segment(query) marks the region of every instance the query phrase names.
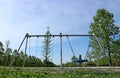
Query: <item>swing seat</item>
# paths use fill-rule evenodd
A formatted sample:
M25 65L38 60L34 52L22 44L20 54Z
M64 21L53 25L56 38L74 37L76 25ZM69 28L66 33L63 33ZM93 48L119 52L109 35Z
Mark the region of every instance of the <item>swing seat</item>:
M73 62L77 63L76 62L78 63L87 62L89 61L87 60L74 60Z

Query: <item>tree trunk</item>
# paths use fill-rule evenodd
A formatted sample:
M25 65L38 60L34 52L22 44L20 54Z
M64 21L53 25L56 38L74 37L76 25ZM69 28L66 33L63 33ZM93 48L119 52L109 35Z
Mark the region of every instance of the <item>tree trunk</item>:
M110 66L112 67L112 61L110 48L109 44L109 40L107 44L108 48L108 54Z

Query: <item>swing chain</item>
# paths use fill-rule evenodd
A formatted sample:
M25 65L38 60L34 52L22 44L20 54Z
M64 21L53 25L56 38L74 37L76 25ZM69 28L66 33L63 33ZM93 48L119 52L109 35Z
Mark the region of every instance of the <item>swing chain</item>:
M67 35L67 39L70 46L71 50L73 54L73 56L75 56L76 57L72 46L68 36Z

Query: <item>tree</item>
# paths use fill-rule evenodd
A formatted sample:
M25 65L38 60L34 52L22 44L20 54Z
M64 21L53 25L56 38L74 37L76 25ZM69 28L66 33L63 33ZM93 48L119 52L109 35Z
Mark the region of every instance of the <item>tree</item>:
M113 48L111 48L111 50L114 54L112 57L114 58L113 62L116 63L118 61L120 61L119 57L120 59L120 39L116 39L118 40L115 40L111 46L111 47L115 47Z
M78 60L78 58L75 56L74 55L71 59L72 63L73 62L76 60ZM81 59L79 59L79 60L80 60Z
M0 65L3 65L4 55L4 50L2 42L0 42Z
M89 34L93 34L94 33L98 39L98 40L100 43L103 49L103 51L101 51L101 49L96 40L94 39L96 38L91 37L90 45L93 49L92 54L93 52L94 57L95 56L101 57L101 58L105 56L108 57L109 62L112 67L112 60L111 55L114 55L111 49L112 49L111 45L113 44L114 39L113 37L119 33L119 27L117 27L114 23L113 17L114 15L106 10L104 9L98 9L97 12L96 16L93 17L94 21L92 24L91 22ZM97 55L98 54L100 55Z
M4 63L4 65L8 66L9 65L11 61L11 56L12 50L13 49L9 48L10 42L8 39L5 43L5 48L6 46L5 50Z
M47 30L45 35L46 35L44 38L43 45L44 43L43 47L43 51L42 52L44 59L45 64L46 66L49 61L51 50L51 35L50 37L51 34L49 30L49 27L47 27Z
M18 53L17 55L18 51L15 49L12 53L12 61L15 67L17 64L17 59ZM19 63L18 62L18 64L19 64Z

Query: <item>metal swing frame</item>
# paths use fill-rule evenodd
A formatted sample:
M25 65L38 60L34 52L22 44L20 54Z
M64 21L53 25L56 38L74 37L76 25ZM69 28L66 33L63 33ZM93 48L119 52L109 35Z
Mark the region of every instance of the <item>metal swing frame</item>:
M71 43L68 36L67 35L67 39L71 49L73 56L74 57L76 58L76 56ZM80 59L82 60L78 59L76 59L71 62L78 63L88 62L88 60L84 60ZM89 46L88 45L88 47L89 47Z
M64 34L60 33L59 35L29 35L27 32L23 39L17 51L17 54L19 52L24 42L26 41L25 46L25 52L24 50L25 54L26 54L28 43L28 38L35 37L39 38L40 37L44 37L48 36L55 37L59 37L60 39L60 66L61 68L63 63L62 62L63 58L62 60L62 37L88 37L92 36L96 38L95 35L85 34ZM11 60L10 68L11 66L12 68L12 66L15 61L16 53L14 57L12 62ZM27 59L24 59L23 66L24 68L25 64L25 60ZM24 58L25 58L25 57L24 56Z
M38 48L39 38L40 37L37 37L35 50L35 57L37 57ZM31 36L28 40L29 50L29 57L31 55L31 51L30 47L31 43ZM30 60L29 62L30 64L34 64L36 63ZM22 66L25 66L25 62L24 65ZM25 58L24 57L24 59L25 59Z

